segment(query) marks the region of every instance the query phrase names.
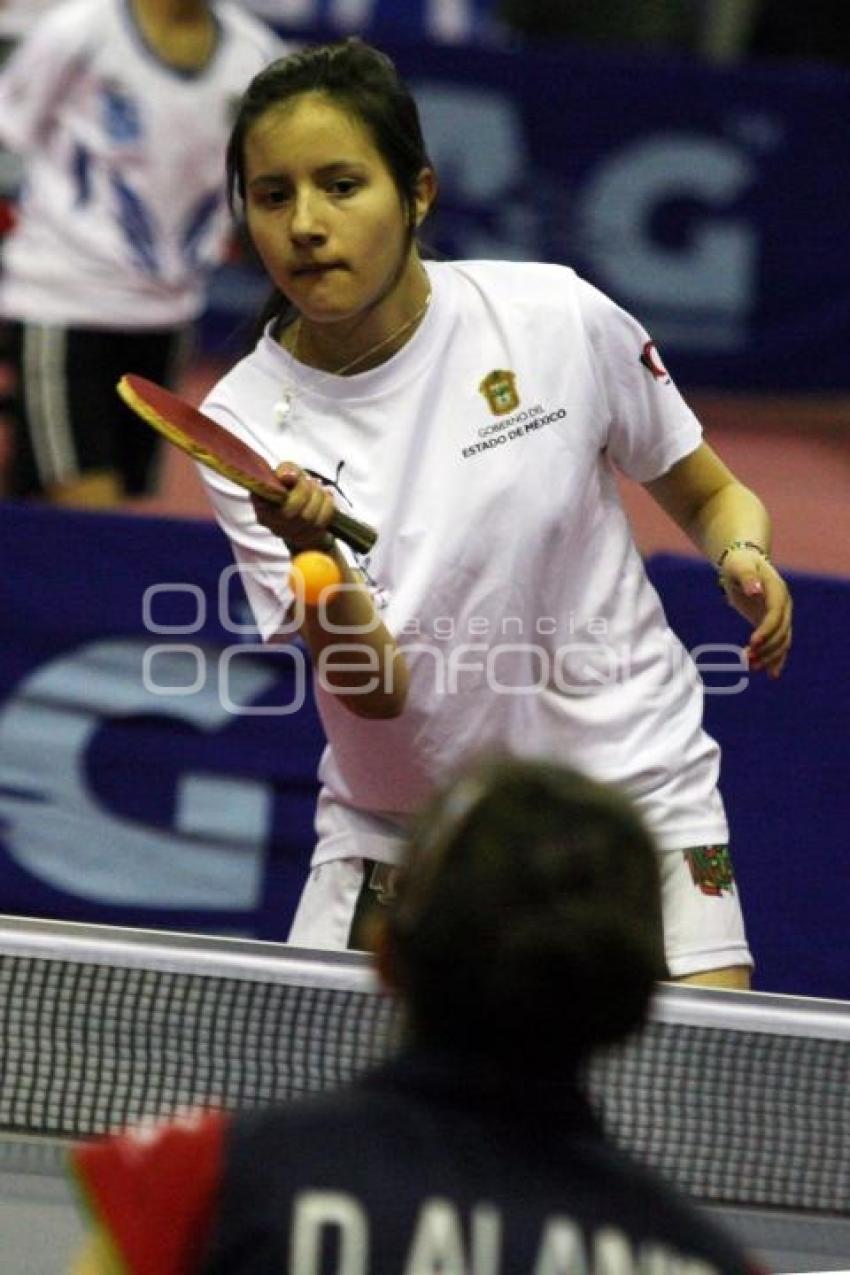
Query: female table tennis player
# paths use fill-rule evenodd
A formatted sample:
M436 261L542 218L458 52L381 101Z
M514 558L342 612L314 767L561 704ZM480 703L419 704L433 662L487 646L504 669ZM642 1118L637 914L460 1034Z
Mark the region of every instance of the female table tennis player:
M230 189L275 289L258 346L212 389L203 410L276 463L291 490L284 507L254 499L225 479L204 473L210 497L243 571L257 626L269 641L293 631L290 553L323 544L335 504L380 529L374 552L355 563L335 547L347 587L301 626L318 668L317 699L329 742L321 763L315 854L289 939L310 947L358 946L360 916L389 892L408 814L474 748L488 746L566 761L621 786L635 799L660 845L666 959L671 978L746 987L751 963L728 848L728 830L718 786L718 748L702 729L702 693L697 671L670 630L633 542L615 485L614 467L641 483L716 565L726 597L751 626L746 653L751 668L778 678L789 653L791 605L787 588L768 558L771 527L764 507L702 440L700 425L673 385L647 332L611 300L563 266L492 261L424 262L416 238L437 191L414 100L385 55L357 41L304 50L257 75L240 104L227 154Z
M652 986L663 966L655 849L633 806L611 790L552 764L495 758L462 769L430 802L410 837L396 898L375 935L379 971L404 1005L408 1037L399 1055L349 1088L308 1101L238 1116L204 1115L77 1148L72 1160L97 1230L73 1275L311 1275L320 1271L380 1275L428 1272L584 1272L588 1275L756 1275L732 1239L604 1138L577 1083L580 1064L595 1051L624 1037L644 1019Z

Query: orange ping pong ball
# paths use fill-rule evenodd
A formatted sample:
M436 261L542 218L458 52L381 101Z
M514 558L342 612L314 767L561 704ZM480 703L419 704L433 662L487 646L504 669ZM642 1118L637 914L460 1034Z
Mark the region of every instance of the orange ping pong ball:
M332 589L341 582L342 577L340 569L335 561L326 553L316 550L305 550L294 557L291 564L290 583L296 597L302 598L307 606L317 606L326 590ZM326 594L324 601L330 601L330 594Z

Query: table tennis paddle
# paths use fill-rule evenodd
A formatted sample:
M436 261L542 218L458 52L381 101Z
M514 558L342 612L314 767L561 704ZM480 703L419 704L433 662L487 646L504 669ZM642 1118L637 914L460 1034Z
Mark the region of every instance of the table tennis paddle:
M240 439L170 391L140 376L128 373L118 382L117 391L126 404L143 420L181 450L202 464L250 491L270 501L281 503L287 495L287 489L268 462ZM367 553L375 543L377 532L366 524L337 509L330 524L330 531L357 552Z

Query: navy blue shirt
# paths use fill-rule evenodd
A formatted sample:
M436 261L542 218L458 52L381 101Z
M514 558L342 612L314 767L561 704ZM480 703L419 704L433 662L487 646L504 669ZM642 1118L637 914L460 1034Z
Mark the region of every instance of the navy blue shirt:
M680 1194L607 1141L581 1093L570 1083L500 1077L485 1062L409 1053L374 1072L348 1090L272 1111L240 1116L225 1131L223 1176L211 1246L202 1267L204 1275L331 1275L396 1275L431 1272L501 1275L516 1272L564 1275L753 1275L754 1268L736 1244Z

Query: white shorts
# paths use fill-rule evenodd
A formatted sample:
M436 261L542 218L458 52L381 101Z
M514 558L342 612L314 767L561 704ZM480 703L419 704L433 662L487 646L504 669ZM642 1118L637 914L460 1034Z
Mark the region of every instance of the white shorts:
M734 879L729 848L724 845L690 847L685 850L663 850L660 855L661 895L665 954L670 978L677 978L692 974L737 966L752 967L754 963L747 943L738 887Z
M727 847L721 845L662 851L660 861L665 952L670 977L676 978L691 974L736 966L751 967L754 963L747 944L739 896ZM391 902L393 885L390 859L400 857L404 837L386 821L358 813L358 819L375 823L375 835L364 848L367 855L380 847L377 865L370 858L330 858L311 869L287 941L300 947L340 950L349 948L355 918L366 909ZM387 854L392 840L397 840L397 856Z

